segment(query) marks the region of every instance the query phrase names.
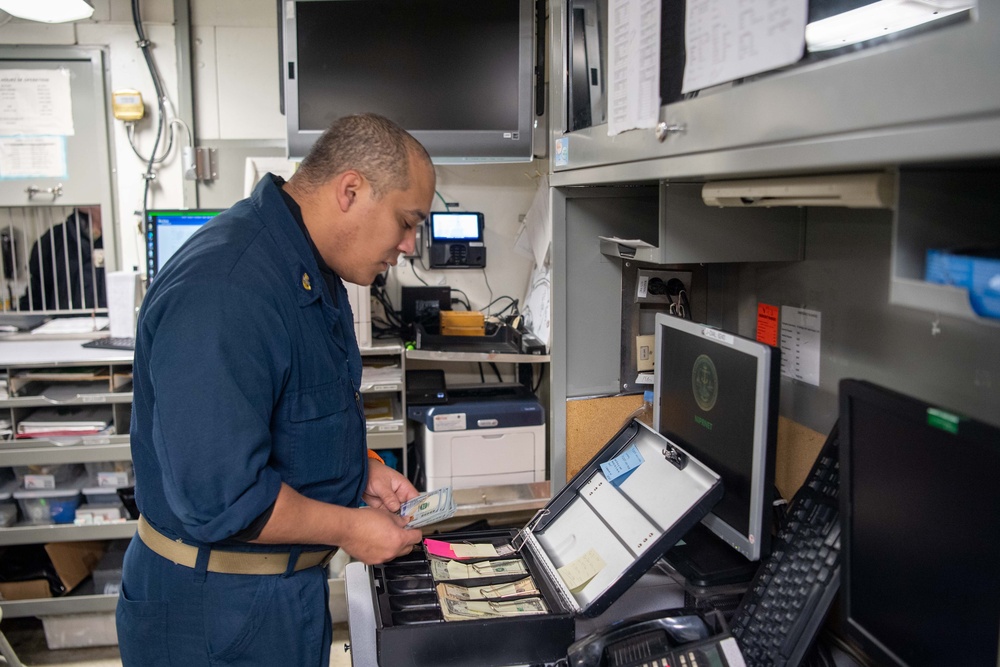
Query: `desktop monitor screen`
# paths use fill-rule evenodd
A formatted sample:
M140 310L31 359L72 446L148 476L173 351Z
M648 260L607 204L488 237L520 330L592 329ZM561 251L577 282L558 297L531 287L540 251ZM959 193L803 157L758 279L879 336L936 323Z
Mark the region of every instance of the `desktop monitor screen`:
M657 314L655 336L654 422L657 429L721 476L724 490L723 497L702 523L717 536L752 562L768 553L776 434L778 352L766 345L666 314Z
M863 381L843 380L840 385L840 497L842 522L842 605L847 631L880 664L912 667L950 665L997 667L1000 635L1000 483L1000 429Z
M148 210L146 221L146 248L147 280L151 281L168 260L193 233L223 210Z

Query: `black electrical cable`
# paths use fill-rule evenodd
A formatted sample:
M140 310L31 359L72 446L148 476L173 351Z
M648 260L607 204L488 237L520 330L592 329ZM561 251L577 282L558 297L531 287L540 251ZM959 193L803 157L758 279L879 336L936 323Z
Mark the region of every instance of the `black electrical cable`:
M162 136L165 115L164 96L162 85L149 49L150 43L146 37L142 24L139 0L132 0L132 15L138 39L137 43L142 53L154 85L157 101L158 115L157 130L153 146L144 176L144 181L142 208L143 223L147 217L150 182L153 178L153 169L156 153Z
M544 364L539 366L539 375L537 383L532 387L532 393L536 395L540 388L545 374L545 368Z
M424 279L421 275L417 273L415 263L411 261L411 267L413 274L422 284L426 286L431 286ZM423 260L422 253L418 258L421 266L421 270L425 271L429 270L424 266Z
M483 268L482 271L487 288L489 290L490 306L494 302L493 292L491 287L486 273L485 268ZM486 314L489 314L488 307L487 305Z
M489 362L489 364L493 370L499 382L503 383L503 379L499 369L495 362Z
M451 290L452 292L456 292L460 294L465 297L465 302L459 301L461 303L465 306L468 311L472 311L471 303L468 296L465 292L460 289L452 287Z

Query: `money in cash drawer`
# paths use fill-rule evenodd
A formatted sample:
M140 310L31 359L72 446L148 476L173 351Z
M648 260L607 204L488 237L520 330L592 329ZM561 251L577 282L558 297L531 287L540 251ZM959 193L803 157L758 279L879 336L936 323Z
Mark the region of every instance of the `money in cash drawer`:
M565 657L568 646L575 640L575 618L600 615L698 522L723 495L719 477L677 445L635 419L622 428L588 464L523 529L451 533L434 536L405 557L370 568L378 658L381 667L485 667L552 662ZM436 555L452 549L451 557Z

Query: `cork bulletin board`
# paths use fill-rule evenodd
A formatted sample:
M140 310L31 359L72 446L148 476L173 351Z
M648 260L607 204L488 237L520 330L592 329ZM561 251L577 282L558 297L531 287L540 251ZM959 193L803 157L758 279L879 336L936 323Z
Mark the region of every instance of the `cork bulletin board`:
M642 405L642 394L574 399L566 402L566 481L570 480L619 430L628 416Z
M570 399L566 404L566 480L571 479L619 430L628 416L642 404L642 394ZM825 441L826 436L783 417L779 416L775 468L775 484L783 498L790 499L802 484Z

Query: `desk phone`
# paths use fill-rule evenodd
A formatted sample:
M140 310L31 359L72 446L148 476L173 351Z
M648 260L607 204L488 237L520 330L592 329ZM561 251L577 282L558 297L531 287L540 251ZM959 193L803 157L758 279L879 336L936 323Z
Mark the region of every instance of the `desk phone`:
M568 648L567 661L569 667L745 667L738 645L725 629L725 624L717 613L707 619L694 610L675 609L646 614L621 621L576 642Z

